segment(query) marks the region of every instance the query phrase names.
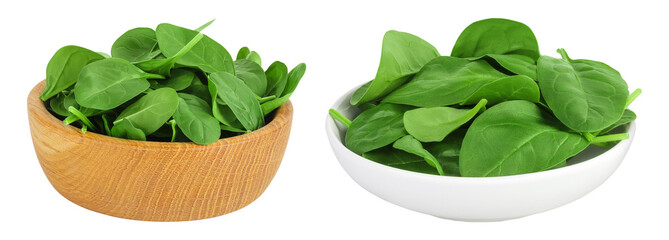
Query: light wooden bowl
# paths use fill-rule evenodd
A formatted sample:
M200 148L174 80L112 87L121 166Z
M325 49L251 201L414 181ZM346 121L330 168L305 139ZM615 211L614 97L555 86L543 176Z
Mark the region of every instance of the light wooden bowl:
M206 146L189 143L147 142L122 139L89 132L83 133L77 128L65 125L48 111L39 97L45 85L43 80L33 88L28 97L28 111L31 134L36 154L44 173L53 186L62 196L83 207L100 213L123 218L153 221L179 221L209 218L232 212L248 205L260 196L267 187L277 171L285 151L291 127L293 108L289 101L279 108L274 119L263 128L247 134L223 139Z

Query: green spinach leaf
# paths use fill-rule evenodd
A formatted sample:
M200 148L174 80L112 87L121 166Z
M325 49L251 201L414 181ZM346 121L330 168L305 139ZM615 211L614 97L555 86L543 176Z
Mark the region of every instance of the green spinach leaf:
M445 175L441 165L437 160L431 153L424 149L420 142L410 135L407 135L394 142L393 147L421 157L431 166L435 168L440 175Z
M392 104L381 104L363 112L353 120L345 135L345 143L346 147L357 154L361 154L390 144L401 137L407 134L404 128L403 119L403 114L412 108L407 106Z
M228 106L245 129L252 131L261 128L264 124L264 115L257 98L253 92L243 81L231 74L226 72L216 72L209 75L209 85L213 84L217 90L217 97L221 99Z
M267 79L263 70L261 66L254 62L249 60L244 59L240 59L235 61L236 76L240 79L258 96L263 96L267 88Z
M174 115L179 103L178 96L175 90L170 88L162 88L153 91L145 95L122 111L114 122L114 126L124 120L129 121L134 127L143 131L146 135L150 135L158 129Z
M540 93L539 88L536 82L530 78L524 75L515 75L497 79L482 86L469 96L461 105L467 105L474 104L483 99L488 99L488 105L494 105L501 102L512 100L526 100L532 102L538 103L540 99Z
M178 64L198 68L207 73L222 72L235 73L234 64L232 58L225 48L217 42L205 35L198 43L193 46L191 50L186 53L175 62ZM163 54L168 58L176 55L192 39L198 34L198 32L170 24L162 23L156 29L156 35L159 46Z
M87 64L100 60L105 59L105 57L95 52L81 47L71 45L60 48L49 61L46 71L46 82L45 89L39 97L44 101L45 101L71 86L77 82L80 76L80 73Z
M541 56L538 61L538 80L541 91L549 107L560 121L573 130L581 132L592 132L601 130L617 121L622 116L629 93L627 84L616 70L601 62L580 59L572 60L562 48L557 51L562 55L562 59L545 56Z
M193 95L183 93L179 93L178 107L174 113L174 120L181 131L192 141L198 144L205 145L215 142L220 138L221 133L218 120L211 115L211 107L203 100Z
M414 78L409 82L391 93L381 101L384 102L410 105L420 107L434 107L443 106L461 103L469 98L473 93L486 84L508 76L496 70L485 61L471 61L466 59L444 56L438 57L426 64Z
M477 21L471 24L460 34L452 50L451 56L463 58L472 57L479 57L488 54L518 54L528 56L535 60L539 57L538 43L534 34L530 28L524 24L516 21L506 19L494 18Z
M266 102L261 105L263 114L266 115L282 105L290 98L297 87L306 70L306 66L304 63L300 63L289 72L287 78L285 87L279 98ZM280 93L276 92L277 96Z
M487 102L487 99L481 99L477 105L471 109L460 109L449 107L420 108L408 111L403 116L404 126L409 134L415 138L423 142L440 142L449 134L471 120L475 115L483 110Z
M84 67L74 88L76 101L80 105L89 108L104 110L112 109L131 99L146 90L150 85L146 78L164 78L161 76L144 72L126 60L117 58L110 58L97 61L89 64Z
M572 132L551 115L533 103L521 100L502 102L492 107L476 118L465 135L462 145L459 164L461 175L467 177L483 177L512 175L542 171L554 168L569 158L580 152L588 146L589 142L583 137L577 133Z
M438 51L432 45L418 37L408 33L393 31L388 31L384 36L380 63L375 79L368 85L364 85L357 90L350 99L351 104L356 105L368 102L384 96L391 92L409 80L410 76L417 72L427 63L434 58L439 56Z
M130 30L129 30L119 37L113 44L111 50L111 56L124 59L134 63L146 61L154 58L162 52L159 49L155 31L150 28L135 28Z

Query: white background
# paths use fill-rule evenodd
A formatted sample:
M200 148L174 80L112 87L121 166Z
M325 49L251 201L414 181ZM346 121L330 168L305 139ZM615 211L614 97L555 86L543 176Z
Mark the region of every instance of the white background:
M604 239L612 237L627 239L668 239L669 170L666 101L669 97L667 8L656 3L636 0L623 5L614 2L568 1L488 2L461 1L457 3L410 1L308 1L302 2L200 1L105 1L103 6L87 1L67 3L63 1L36 2L18 1L3 2L1 9L0 58L2 97L0 180L0 239L182 239L217 238L240 239L382 239L417 239L438 238L461 239ZM490 223L468 223L441 219L407 210L388 203L367 192L350 179L338 164L326 140L324 122L328 108L341 94L373 77L379 61L382 37L385 31L393 29L412 33L430 42L444 55L448 55L459 33L470 23L488 17L503 17L520 21L530 26L536 34L542 54L559 56L554 50L563 46L572 57L604 61L620 71L632 90L641 87L644 92L631 107L639 115L637 135L625 160L615 174L600 187L585 197L563 207L521 219ZM262 196L246 208L212 219L172 223L147 222L121 219L89 211L70 202L58 194L47 181L36 159L30 138L25 103L28 92L36 83L45 78L45 67L52 54L62 46L72 44L107 53L113 41L126 30L136 27L154 27L163 21L193 29L213 18L217 19L205 32L235 55L239 47L248 46L261 54L264 67L275 60L281 60L291 67L301 62L307 62L307 72L292 99L295 109L293 129L283 162L273 182Z

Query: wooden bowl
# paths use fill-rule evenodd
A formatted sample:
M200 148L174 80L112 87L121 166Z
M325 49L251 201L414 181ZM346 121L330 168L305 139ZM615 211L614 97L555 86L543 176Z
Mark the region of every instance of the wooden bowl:
M289 101L279 108L273 120L262 128L247 134L219 140L209 145L199 145L192 143L148 142L116 138L91 132L82 133L78 128L64 124L47 110L39 97L45 85L44 80L33 88L28 97L28 112L31 135L37 157L46 176L56 190L67 199L83 207L100 213L123 218L152 221L181 221L208 218L226 214L246 206L259 197L267 187L277 171L285 151L291 127L293 108Z

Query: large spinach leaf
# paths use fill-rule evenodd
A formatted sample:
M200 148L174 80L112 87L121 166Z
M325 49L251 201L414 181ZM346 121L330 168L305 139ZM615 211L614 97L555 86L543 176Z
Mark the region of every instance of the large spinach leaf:
M496 70L485 61L471 61L466 59L444 56L434 59L424 66L411 81L391 93L382 100L384 102L410 105L420 107L434 107L443 106L461 103L466 100L477 90L482 86L490 82L509 76Z
M82 68L79 78L74 88L75 93L75 98L78 104L85 107L102 110L108 110L116 107L138 95L147 89L150 85L146 78L163 78L163 76L147 73L144 72L126 60L118 58L109 58L91 63Z
M598 131L614 123L622 116L629 92L628 87L618 71L603 63L595 61L580 59L572 60L562 48L557 51L562 55L562 59L545 56L541 56L538 61L538 80L541 91L546 102L557 118L568 127L578 132L589 132Z
M479 57L488 54L518 54L528 56L535 60L539 57L538 43L534 34L530 28L524 24L516 21L506 19L494 18L477 21L471 24L461 33L456 42L450 56L463 58L472 57Z
M465 135L461 148L459 165L462 176L471 177L482 177L512 175L541 171L553 168L575 155L587 147L589 143L586 139L577 133L572 132L551 115L533 103L521 100L502 102L492 107L476 118Z
M205 35L205 36L182 57L177 60L176 63L186 66L194 67L198 68L207 73L222 72L235 73L233 60L227 50L217 42ZM166 23L162 23L156 29L156 35L159 46L163 54L168 58L176 55L192 39L199 33L196 31L180 27Z
M361 154L390 144L401 137L407 134L404 128L403 120L403 116L405 112L411 109L411 107L393 104L380 104L362 113L353 120L345 135L345 144L347 148L356 153Z

